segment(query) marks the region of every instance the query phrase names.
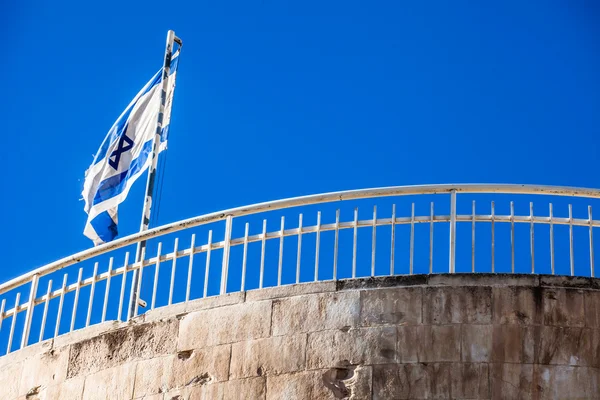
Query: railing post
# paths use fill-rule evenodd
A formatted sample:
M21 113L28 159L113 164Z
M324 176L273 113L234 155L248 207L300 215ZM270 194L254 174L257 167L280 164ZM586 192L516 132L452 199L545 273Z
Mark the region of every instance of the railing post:
M226 218L226 222L224 244L223 251L222 270L221 283L220 294L225 294L227 289L228 268L229 264L230 248L231 235L232 225L232 216L228 215Z
M38 284L39 278L39 274L35 274L31 280L31 285L29 297L28 304L22 337L21 345L21 349L27 346L30 330L32 318L33 308L35 305L35 298L37 291ZM16 319L16 312L15 317Z
M450 193L451 197L450 212L450 217L449 254L449 273L455 273L455 258L456 236L456 190L454 189Z

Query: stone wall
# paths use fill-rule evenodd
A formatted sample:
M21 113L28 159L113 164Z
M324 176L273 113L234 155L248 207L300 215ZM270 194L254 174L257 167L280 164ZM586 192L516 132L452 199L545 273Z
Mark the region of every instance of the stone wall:
M192 399L445 399L600 399L600 280L541 276L458 274L365 279L312 283L231 294L157 309L128 323L109 322L49 340L0 358L0 399L103 399L187 400Z

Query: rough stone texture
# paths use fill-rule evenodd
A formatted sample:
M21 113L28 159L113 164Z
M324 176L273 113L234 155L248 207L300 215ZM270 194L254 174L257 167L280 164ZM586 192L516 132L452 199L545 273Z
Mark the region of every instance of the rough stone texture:
M0 400L89 399L167 400L224 399L600 399L600 280L585 278L482 274L384 277L297 285L217 296L155 310L126 323L108 322L33 345L0 358Z
M67 376L69 378L83 374L87 374L130 361L140 359L151 358L161 355L174 353L178 332L178 321L174 319L168 321L137 325L103 334L99 336L76 343L71 346Z
M363 326L370 326L386 324L399 325L413 325L421 323L422 319L422 297L423 289L419 287L413 287L409 288L403 288L371 290L361 291L361 306L360 321Z
M462 287L426 287L424 291L423 314L423 323L428 324L445 324L456 323L487 324L491 323L492 315L491 309L492 297L492 288L484 286L482 287L474 286Z
M293 374L275 376L267 378L267 400L278 400L283 399L290 400L313 399L338 399L342 398L355 399L371 398L372 378L371 366L364 367L348 365L341 367L322 370L305 371Z

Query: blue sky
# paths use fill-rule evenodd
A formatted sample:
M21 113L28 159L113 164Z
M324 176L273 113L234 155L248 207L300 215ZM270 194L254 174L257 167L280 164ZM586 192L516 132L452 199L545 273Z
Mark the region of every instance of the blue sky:
M3 177L0 281L92 246L82 233L86 217L80 197L84 173L108 129L127 104L161 64L167 29L174 29L184 42L175 96L171 132L158 225L234 206L300 195L347 189L408 184L464 182L532 183L600 187L597 171L600 127L600 10L592 1L498 2L491 4L458 1L448 2L278 2L268 0L236 2L130 2L32 1L4 2L0 9L0 40L6 52L0 70L5 78L0 102L4 131L0 161ZM120 209L120 233L134 233L139 226L145 179L140 180Z

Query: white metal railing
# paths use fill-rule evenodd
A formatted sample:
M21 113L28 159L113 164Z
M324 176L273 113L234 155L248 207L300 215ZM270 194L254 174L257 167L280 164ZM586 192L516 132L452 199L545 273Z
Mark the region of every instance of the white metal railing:
M75 254L24 274L0 286L0 345L7 353L35 341L39 341L110 319L121 320L137 317L140 305L128 306L134 297L133 272L138 271L137 291L149 301L148 309L217 294L300 282L382 275L457 272L457 257L463 272L499 272L558 273L555 250L562 256L568 246L568 269L563 270L565 275L594 276L594 228L600 227L600 221L592 219L592 205L575 204L588 212L576 219L571 203L567 205L568 215L555 217L552 203L548 201L548 215L534 215L534 200L539 201L540 196L571 197L573 202L600 200L600 190L579 188L525 185L483 185L465 184L393 187L339 192L293 198L220 211L162 226ZM489 201L489 213L476 214L476 200L458 202L458 197L515 195L508 201ZM130 262L130 247L143 240L150 240L148 249L157 251L151 258L143 251L140 262ZM352 203L376 198L376 204L369 204L369 219L359 219L359 207ZM277 212L278 229L269 231L266 214ZM439 202L425 201L427 196L438 199L440 195L449 196L441 204L442 213L435 214ZM575 247L575 232L585 228L586 248L578 241ZM189 245L181 247L180 239L174 235L183 231L190 237ZM543 253L535 239L536 227L548 248ZM404 207L406 214L397 215L398 205L406 201L407 196L417 196ZM516 213L514 198L528 206L528 212ZM564 229L565 241L555 246L557 230ZM309 210L313 206L328 207L328 202L337 208L330 210ZM476 246L489 262L476 261ZM509 210L504 214L496 212L496 202ZM79 267L74 281L68 283L75 264ZM298 218L293 228L285 228L291 217ZM293 241L292 252L284 250L286 240ZM307 224L308 210L317 222ZM404 235L408 245L403 249L399 241ZM397 204L388 204L387 197L396 197ZM517 240L515 235L528 235L528 240ZM416 213L415 204L423 210L425 205L427 212ZM262 228L252 235L250 225ZM574 261L587 258L586 267ZM205 234L206 242L200 244L197 238ZM332 216L331 222L323 221L326 213ZM162 250L172 243L172 252ZM433 229L440 225L447 225L447 229ZM490 244L481 248L481 239ZM369 233L368 237L359 235L359 231ZM67 324L63 314L70 313ZM407 261L398 262L398 254ZM235 230L238 226L244 228L242 233ZM222 233L222 240L213 240ZM441 254L448 261L439 261ZM542 224L548 232L539 230ZM314 236L307 246L308 236ZM52 283L59 280L59 288Z

